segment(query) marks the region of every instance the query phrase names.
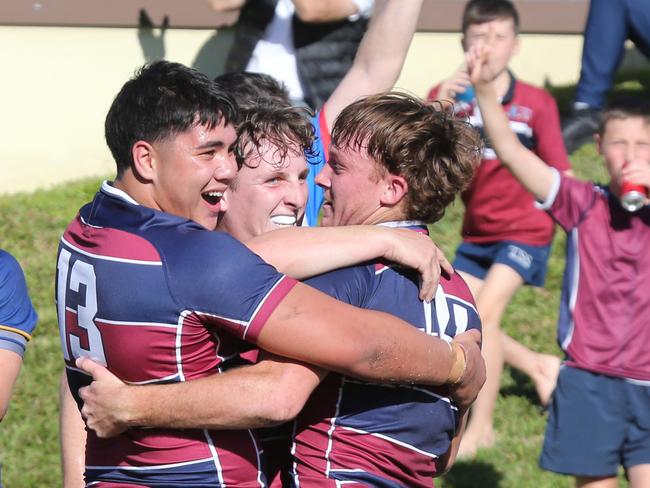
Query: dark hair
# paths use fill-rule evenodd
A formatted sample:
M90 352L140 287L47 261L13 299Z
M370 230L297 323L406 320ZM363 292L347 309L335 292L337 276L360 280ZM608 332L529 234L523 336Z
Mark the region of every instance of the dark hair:
M253 109L259 104L275 104L282 107L291 106L288 92L284 85L268 74L247 72L229 72L216 77L214 81L219 87L235 99L240 109L247 110Z
M357 151L363 151L378 164L378 170L401 176L408 182L408 191L406 198L406 218L420 220L429 223L439 220L444 214L445 209L469 183L480 160L482 144L479 134L465 121L453 115L450 104L436 102L432 105L408 94L391 92L363 98L346 107L337 118L332 133L332 144L337 148L348 147Z
M293 150L307 156L311 156L313 142L315 137L314 127L309 117L309 113L306 109L292 106L280 107L274 104L260 103L251 110L242 111L237 130L238 137L235 146L235 155L240 166L245 165L252 167L249 162L252 155L256 153L261 156L263 144L268 143L274 147L275 154L279 155L278 164L282 165L288 152Z
M650 124L650 100L638 96L628 95L626 96L620 96L614 99L607 104L601 113L598 133L601 137L605 132L607 123L613 120L619 120L634 117L643 118L646 124Z
M463 13L462 22L462 33L465 34L470 25L474 25L481 24L495 20L512 19L516 34L519 30L519 15L513 3L508 0L470 0L466 5Z
M223 121L227 124L235 120L237 113L236 105L232 98L215 85L208 77L197 71L181 64L164 61L157 61L140 68L132 79L126 82L115 98L105 120L105 137L117 165L117 173L118 179L132 164L132 147L139 140L154 142L184 132L196 125L206 126L211 129Z

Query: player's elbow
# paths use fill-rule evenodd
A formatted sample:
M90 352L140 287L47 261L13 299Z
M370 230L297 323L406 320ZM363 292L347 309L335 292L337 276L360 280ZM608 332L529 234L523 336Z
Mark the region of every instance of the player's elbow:
M269 426L281 424L292 420L300 413L306 401L304 400L288 391L283 392L280 392L270 399L266 413L266 419Z

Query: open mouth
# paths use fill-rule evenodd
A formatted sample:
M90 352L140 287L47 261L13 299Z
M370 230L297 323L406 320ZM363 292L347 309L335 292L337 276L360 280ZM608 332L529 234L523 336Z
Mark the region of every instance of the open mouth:
M223 192L213 191L208 191L210 192L205 192L201 194L203 199L209 204L212 205L216 205L220 202L222 197L223 197Z
M270 218L270 219L275 225L282 226L295 226L297 220L294 215L277 215Z

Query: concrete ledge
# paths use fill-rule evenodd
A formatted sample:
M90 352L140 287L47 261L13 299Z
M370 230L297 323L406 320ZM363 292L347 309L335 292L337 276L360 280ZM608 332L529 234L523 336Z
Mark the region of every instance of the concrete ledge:
M130 0L3 0L0 4L0 24L13 25L136 27L148 22L159 28L167 18L168 27L181 28L211 28L231 25L237 19L237 13L220 14L213 11L206 0L189 0L182 2L175 0L141 0L137 2ZM522 33L582 33L584 26L589 0L515 0L521 19ZM428 32L454 32L459 30L465 0L425 0L417 30Z

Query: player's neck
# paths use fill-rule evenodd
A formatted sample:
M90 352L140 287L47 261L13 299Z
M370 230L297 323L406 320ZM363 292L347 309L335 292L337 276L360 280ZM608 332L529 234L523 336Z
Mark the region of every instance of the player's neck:
M401 206L396 206L394 207L381 207L375 212L367 219L365 220L364 224L369 225L376 225L388 222L395 222L400 221L407 220L406 214L402 211Z
M134 199L138 204L159 210L159 208L149 193L150 185L143 184L139 182L131 170L125 172L111 184L116 188L124 192Z

